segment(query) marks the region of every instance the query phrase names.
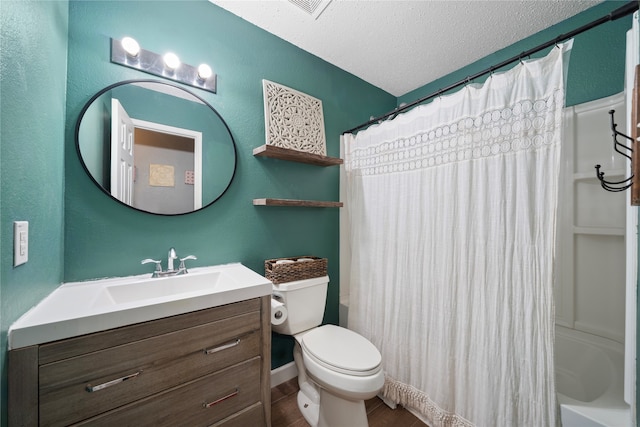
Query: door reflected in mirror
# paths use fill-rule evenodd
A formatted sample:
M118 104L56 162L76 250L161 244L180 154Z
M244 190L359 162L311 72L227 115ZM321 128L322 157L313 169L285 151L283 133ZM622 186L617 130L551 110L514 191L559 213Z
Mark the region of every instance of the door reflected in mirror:
M235 173L236 157L235 143L226 123L213 107L196 95L175 85L157 81L142 80L122 82L111 86L96 94L83 109L76 127L76 144L81 163L94 182L106 193L118 201L137 210L164 215L178 215L196 211L213 203L226 191Z

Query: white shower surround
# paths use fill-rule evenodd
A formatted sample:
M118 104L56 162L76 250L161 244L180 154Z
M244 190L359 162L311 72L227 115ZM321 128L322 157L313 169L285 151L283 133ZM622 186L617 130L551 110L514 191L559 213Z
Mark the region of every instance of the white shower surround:
M558 375L571 374L588 399L577 399L565 390L558 389L563 426L571 427L619 427L636 425L636 361L638 208L629 204L629 193L606 193L595 179L593 165L600 162L609 180L621 180L631 174L629 161L613 151L608 110L615 110L615 120L619 130L628 135L632 134L630 117L636 65L640 62L640 30L637 12L633 14L632 28L627 35L625 92L571 107L566 109L565 120L567 130L563 147L563 175L565 204L559 220L559 279L556 286L557 354L558 360L573 360L570 364L559 362ZM609 373L607 390L580 376L585 370ZM589 365L576 369L577 365L583 365L589 359ZM584 358L587 354L599 357Z
M563 48L554 50L544 59L526 62L505 73L494 75L482 88L467 88L399 116L394 121L361 132L354 138L345 134L345 163L352 267L349 326L372 340L381 349L388 380L384 395L420 411L432 425L552 425L556 423L553 371L553 303L551 279L559 146L563 99Z
M556 383L562 423L562 427L620 427L632 425L629 407L623 399L624 370L624 346L618 342L557 325L556 330Z
M636 252L628 249L629 245L635 246L635 236L637 212L629 206L629 193L609 193L602 189L595 176L594 164L601 163L608 179L620 180L629 173L627 159L613 152L610 125L609 110L615 110L615 120L622 132L626 131L625 93L615 95L566 108L561 181L562 185L558 219L557 282L555 288L556 318L556 367L558 399L561 407L562 424L566 427L620 427L633 425L630 408L624 399L624 386L625 296L627 268L635 278ZM636 377L631 370L627 377Z

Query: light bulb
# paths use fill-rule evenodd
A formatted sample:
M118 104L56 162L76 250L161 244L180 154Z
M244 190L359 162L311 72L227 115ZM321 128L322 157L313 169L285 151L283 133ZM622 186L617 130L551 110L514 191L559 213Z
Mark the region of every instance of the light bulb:
M198 76L201 80L205 80L212 76L212 71L211 67L206 64L202 64L200 65L199 65L197 70L198 72Z
M166 67L172 70L174 70L179 67L181 63L177 55L171 52L165 54L163 58Z
M124 37L121 42L121 44L123 48L128 55L132 57L137 57L140 51L140 47L137 41L134 39L130 37Z

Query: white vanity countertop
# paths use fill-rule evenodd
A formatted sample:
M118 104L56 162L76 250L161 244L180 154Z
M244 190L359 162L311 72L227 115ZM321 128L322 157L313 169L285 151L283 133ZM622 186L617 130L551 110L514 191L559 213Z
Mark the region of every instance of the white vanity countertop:
M86 334L228 304L271 294L272 282L239 263L221 265L189 269L189 274L151 279L150 274L67 283L61 285L38 304L17 320L8 330L9 350Z

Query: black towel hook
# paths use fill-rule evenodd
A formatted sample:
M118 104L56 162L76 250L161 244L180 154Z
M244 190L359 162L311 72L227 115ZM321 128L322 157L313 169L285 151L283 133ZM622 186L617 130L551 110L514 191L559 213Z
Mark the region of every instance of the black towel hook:
M631 187L634 176L633 175L623 180L615 182L613 181L606 181L604 178L604 172L600 172L601 165L595 165L596 175L604 189L611 192L621 192ZM622 133L617 130L617 124L615 123L614 116L615 110L610 110L609 113L611 116L611 126L614 150L630 160L633 158L626 152L621 151L622 148L632 154L633 149L629 146L623 144L618 141L617 137L621 136L633 142L634 139Z

